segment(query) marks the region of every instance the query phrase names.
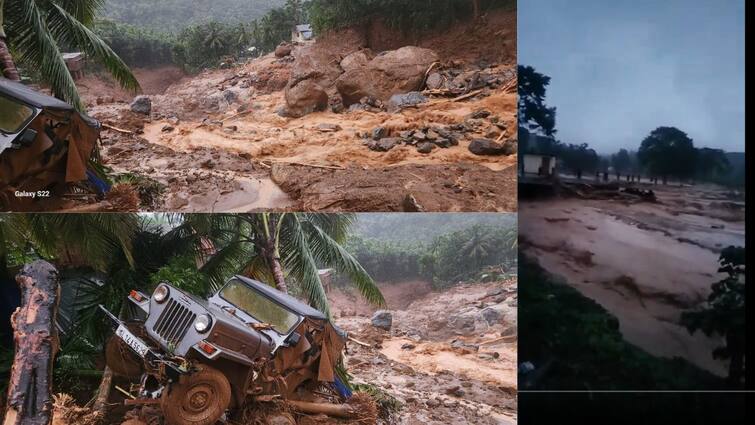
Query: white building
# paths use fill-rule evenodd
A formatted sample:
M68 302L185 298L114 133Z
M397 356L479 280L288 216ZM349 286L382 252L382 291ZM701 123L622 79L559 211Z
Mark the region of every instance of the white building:
M292 31L292 42L302 42L309 41L314 39L314 34L312 28L310 24L303 24L299 25L296 25Z
M522 157L522 171L523 175L535 175L543 177L550 177L554 176L556 168L556 157L550 155L528 154L524 154Z

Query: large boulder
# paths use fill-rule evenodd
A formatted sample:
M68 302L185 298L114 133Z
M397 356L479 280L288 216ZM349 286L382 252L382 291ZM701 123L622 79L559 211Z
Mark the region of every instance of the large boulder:
M510 155L515 154L517 150L517 146L515 141L509 140L503 143L497 143L489 139L480 138L472 140L468 148L469 151L477 155L488 155L492 156L505 155Z
M469 308L449 316L448 323L450 329L454 331L454 333L464 335L470 335L476 332L476 323L479 317L478 312L476 308Z
M300 117L315 111L321 111L326 109L328 105L328 96L325 90L313 80L306 79L298 82L293 85L288 85L285 90L286 112L288 116L295 117Z
M392 312L385 310L377 310L373 315L371 319L372 326L388 331L391 329L392 323Z
M277 46L274 52L274 55L279 58L285 57L290 55L292 51L293 48L291 44L286 42L283 42Z
M151 99L147 96L141 95L136 97L135 97L130 106L131 111L142 114L146 115L150 115L151 111L152 104Z
M374 97L381 100L386 101L393 95L419 90L428 69L432 63L438 61L438 55L431 50L412 46L406 46L399 49L382 53L363 65L358 65L358 59L347 62L348 69L336 80L336 86L343 99L345 105L356 104L362 97Z
M291 69L291 81L296 81L306 79L313 80L327 91L332 86L336 80L343 72L340 65L341 57L335 53L325 49L321 48L315 44L310 44L302 46L296 46L292 53L295 60Z
M374 58L374 54L371 50L367 49L363 49L354 52L348 55L341 60L340 65L343 71L347 71L359 68L365 66Z

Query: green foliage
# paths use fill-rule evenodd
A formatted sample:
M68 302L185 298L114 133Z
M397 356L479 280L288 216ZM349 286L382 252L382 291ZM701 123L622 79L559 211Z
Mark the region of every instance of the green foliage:
M119 23L108 20L97 21L95 31L129 66L143 67L156 66L173 63L173 50L176 44L175 36L134 25Z
M208 277L204 274L198 273L196 260L192 252L172 257L167 264L160 268L155 273L151 274L149 279L152 287L156 287L160 282L169 282L175 286L190 293L201 295L208 295L210 286Z
M537 370L520 378L521 388L532 389L571 390L638 390L642 389L669 390L709 389L722 388L724 384L720 378L700 369L680 358L669 359L655 357L625 341L619 329L619 321L594 301L581 295L576 289L553 279L533 260L524 256L520 257L519 289L519 328L528 330L519 335L519 362L530 361L537 367L549 365L542 374Z
M649 134L642 142L638 151L637 156L640 163L651 175L663 177L664 183L668 177L675 177L681 179L689 178L694 175L696 163L697 151L694 147L693 141L688 137L686 133L674 127L658 127Z
M436 237L477 225L483 225L506 228L516 228L517 224L516 214L480 213L451 214L445 213L425 213L421 214L407 213L396 213L392 214L378 213L360 213L354 227L354 234L365 239L406 244L428 243L433 241Z
M174 62L191 72L200 71L204 69L218 67L226 56L236 57L249 45L249 37L246 27L241 24L232 26L215 22L193 26L184 29L177 35L174 50Z
M556 122L556 108L546 106L545 101L546 90L550 82L550 77L540 73L530 66L519 65L517 77L518 79L518 92L519 96L518 105L518 114L519 126L533 132L548 136L553 136L556 132L555 126Z
M273 7L281 7L285 0L158 0L107 0L104 13L107 18L114 21L151 29L156 31L177 32L189 26L204 24L213 21L231 24L245 23L261 17Z
M390 28L416 33L439 28L445 28L460 20L468 19L473 16L474 1L470 0L363 0L311 0L308 6L311 21L316 31L320 32L364 23L376 17L382 18ZM515 2L511 0L479 0L481 12L497 8L506 7L510 8L515 7Z
M382 282L393 282L416 278L427 280L441 286L455 283L461 281L479 278L480 272L489 267L500 269L507 269L515 262L516 242L516 227L473 224L465 228L437 236L431 242L397 242L355 236L349 240L348 248L371 276Z
M730 360L729 373L729 379L732 384L738 386L744 384L743 380L745 375L746 331L746 320L745 309L746 299L745 276L745 251L744 247L729 246L722 251L719 260L719 273L726 273L726 277L711 286L712 291L708 298L707 305L702 309L683 312L681 320L691 334L699 330L708 336L715 335L725 336L725 344L714 349L713 358Z
M711 181L721 176L725 176L731 172L732 168L726 153L723 150L704 147L697 150L696 175L696 179Z
M80 110L84 110L75 83L63 60L62 51L66 49L77 49L82 51L105 67L120 85L126 89L137 90L140 85L123 61L91 29L96 12L102 4L102 0L83 0L79 1L59 0L36 1L32 0L5 0L4 19L0 24L4 29L16 61L23 66L39 73L45 83L49 84L54 94Z
M621 149L616 153L611 156L611 164L615 171L621 173L625 173L630 171L632 167L632 159L629 153L626 149Z

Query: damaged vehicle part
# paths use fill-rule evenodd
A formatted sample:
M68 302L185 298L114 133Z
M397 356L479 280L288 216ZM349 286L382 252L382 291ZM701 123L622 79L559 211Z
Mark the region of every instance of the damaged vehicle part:
M137 319L125 323L103 308L115 327L115 334L108 343L108 364L115 372L134 379L137 371L143 370L141 397L147 395L145 384L150 379L161 387L161 406L168 425L210 425L222 418L226 411L240 412L248 401L273 397L296 399L300 388L334 387L334 395L345 395L335 371L347 338L346 334L334 326L323 313L263 283L241 276L234 276L218 291L206 300L191 295L168 283L160 283L150 297L133 290L127 299L137 307ZM128 367L117 364L128 359Z
M51 194L58 193L69 185L95 177L88 170L88 163L95 153L101 126L99 122L77 111L70 105L58 99L38 92L20 83L0 78L0 210L10 209L12 205L25 209L24 205L36 198L26 194L35 194L39 191L47 191Z

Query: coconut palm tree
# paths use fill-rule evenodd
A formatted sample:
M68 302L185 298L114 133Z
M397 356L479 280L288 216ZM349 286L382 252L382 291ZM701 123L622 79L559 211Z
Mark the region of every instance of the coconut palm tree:
M91 30L97 12L105 0L0 0L0 70L5 78L20 81L20 76L16 66L16 62L39 72L45 83L49 84L55 96L67 101L79 110L84 109L73 79L64 61L61 48L79 48L90 57L100 62L123 88L135 91L139 89L139 83L124 62L112 51L108 45Z
M350 279L367 301L379 306L385 305L385 300L371 277L359 263L342 245L354 220L354 215L345 214L284 213L260 213L256 214L233 214L191 215L183 216L184 222L172 232L193 238L199 256L204 254L207 258L200 270L208 276L213 291L218 289L231 274L240 273L268 283L284 292L294 289L309 300L310 304L327 314L329 310L327 299L318 271L320 267L330 267L342 273ZM208 256L206 238L212 240L214 249Z

